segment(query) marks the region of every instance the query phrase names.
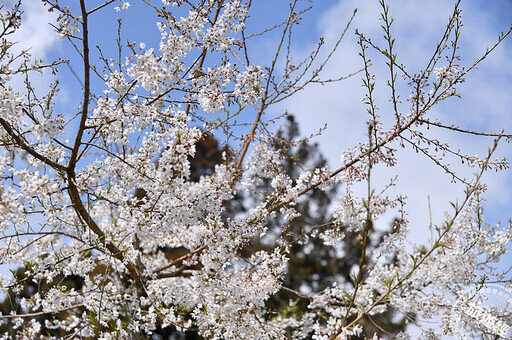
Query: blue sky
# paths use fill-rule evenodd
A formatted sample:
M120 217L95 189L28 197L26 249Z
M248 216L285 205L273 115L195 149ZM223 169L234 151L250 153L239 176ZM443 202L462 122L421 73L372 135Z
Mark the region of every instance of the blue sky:
M508 39L473 73L466 78L466 83L458 87L462 93L462 99L450 99L435 108L433 117L438 117L440 121L470 129L490 131L512 130L512 86L510 81L512 74L512 64L508 58L512 53L512 40ZM358 100L364 96L360 78L355 77L334 86L313 86L295 99L283 104L283 108L299 116L304 134L313 133L326 122L328 127L319 140L334 167L340 152L362 140L366 132L363 116L364 105ZM438 39L443 31L453 7L453 1L434 0L426 2L397 0L389 2L391 15L396 19L392 29L396 38L396 46L399 62L406 65L410 73L417 71L427 63ZM397 189L409 198L410 220L416 222L415 230L428 224L428 195L430 198L433 221L439 223L449 202L462 197L462 185L450 184L451 178L429 160L407 148L399 154L399 183ZM461 65L468 66L495 42L500 31L506 31L512 22L512 1L489 1L490 6L486 7L476 0L462 3L462 17L464 25L462 29ZM359 7L352 28L357 28L378 42L382 35L379 18L379 7L377 1L339 1L327 10L312 27L329 42L333 42L344 27L354 7ZM505 188L512 188L511 170L500 173L489 173L485 178L488 184L486 212L490 221L507 220L512 214L512 193ZM348 74L361 66L355 34L349 34L325 72L329 74ZM431 129L431 134L470 155L478 153L485 155L492 139L470 137ZM378 103L383 119L389 121L390 112L388 105L387 70L384 66L385 60L374 52L371 56L373 63L372 72L376 74ZM455 162L450 162L456 170L468 178L475 170ZM397 169L384 169L376 175L385 184ZM496 154L510 158L512 151L511 145L504 142ZM315 43L311 41L296 49L300 53L306 53ZM402 92L402 98L407 97L408 92Z
M327 123L328 129L317 139L332 168L337 168L340 153L366 139L365 108L360 99L364 96L360 76L339 83L324 86L313 85L297 96L274 107L269 114L277 115L287 110L298 118L304 136L316 132ZM512 41L509 36L478 69L466 78L466 83L458 86L463 98L447 100L433 110L433 116L446 123L476 130L512 132ZM361 68L361 63L354 28L379 41L382 35L378 1L335 0L318 0L310 14L298 28L292 50L297 59L308 54L317 44L319 37L325 37L326 46L332 45L344 28L354 9L358 7L358 13L340 48L324 71L325 78L347 74ZM431 217L434 224L441 224L444 212L451 209L448 202L463 198L463 185L451 183L451 178L425 157L408 148L399 152L399 165L395 168L377 168L374 177L377 188L386 184L395 174L399 175L399 183L393 190L394 194L400 193L408 197L407 209L414 239L424 241L430 234L427 228ZM399 62L405 64L411 73L425 65L443 31L453 7L453 1L443 0L416 1L406 0L389 0L390 14L396 19L392 29L395 36ZM512 0L470 0L462 2L461 64L468 66L495 42L500 32L507 30L512 23ZM115 3L104 9L100 17L91 19L92 46L98 44L108 49L112 47L116 38L117 17L124 15L123 41L144 41L149 46L157 42L157 31L150 12L140 10L140 0L131 0L132 7L120 14L114 10ZM18 36L20 47L32 47L33 55L48 60L56 57L73 58L71 64L80 75L80 62L75 53L66 42L57 41L53 29L46 23L54 17L46 12L37 0L29 0L24 2L25 22ZM512 169L498 173L490 172L483 179L488 185L485 213L489 222L494 223L500 220L504 223L512 216ZM468 136L431 128L430 134L471 155L478 153L484 156L493 139ZM254 1L255 11L248 24L262 27L278 22L287 7L287 1L260 0ZM373 60L372 72L376 74L378 106L385 121L389 121L390 113L388 105L387 71L384 66L385 60L376 53L370 52ZM62 80L60 107L77 109L80 99L80 86L66 67L59 74ZM252 62L267 61L276 41L270 37L253 42ZM464 177L470 177L475 170L455 161L452 167ZM512 159L512 143L503 143L495 155ZM51 77L32 78L36 85L45 85ZM381 223L385 226L393 216L389 214ZM88 1L88 6L95 7L101 1ZM430 200L431 216L427 207ZM402 99L409 94L404 91Z

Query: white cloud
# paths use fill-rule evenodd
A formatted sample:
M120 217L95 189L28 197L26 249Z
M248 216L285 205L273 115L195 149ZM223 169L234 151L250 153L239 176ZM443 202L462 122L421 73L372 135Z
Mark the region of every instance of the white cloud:
M20 28L11 35L6 37L8 40L15 43L10 52L16 55L23 50L29 51L31 61L41 60L45 63L51 63L55 58L55 51L57 48L57 39L56 34L49 23L55 22L56 17L56 13L49 13L47 9L40 0L28 0L22 2L22 22ZM46 71L42 75L35 72L30 73L31 85L39 96L46 93L48 86L56 78ZM16 75L12 80L10 84L13 88L21 92L26 92L25 78L24 75ZM12 9L14 5L14 1L9 1L4 6L3 11Z
M366 108L359 100L364 96L360 75L335 85L311 86L300 95L282 104L279 113L286 109L297 117L304 135L314 133L327 122L328 128L317 140L333 168L337 168L340 153L366 139ZM489 132L512 131L512 82L512 63L508 60L512 52L512 37L508 37L466 80L458 89L462 91L463 99L446 101L433 110L430 117L465 128ZM464 196L464 185L451 182L450 176L423 155L415 153L410 147L398 152L398 165L394 168L376 167L373 177L373 185L379 190L395 175L399 175L399 182L392 192L408 196L406 208L409 215L411 237L414 242L425 244L431 235L428 226L431 220L434 225L441 225L445 212L454 212L449 202L461 201ZM408 72L414 73L426 65L446 26L448 18L453 10L453 1L438 0L422 1L395 0L389 2L391 15L396 19L392 27L395 37L399 61L407 66ZM361 67L360 51L354 31L355 27L379 44L383 43L378 1L339 0L337 4L328 10L318 25L318 35L325 37L327 44L335 42L345 26L354 8L358 7L358 14L340 49L325 70L325 74L332 77L350 73ZM469 66L489 47L493 45L501 31L507 30L512 20L512 2L494 1L487 7L488 2L468 1L462 4L464 25L461 38L462 65ZM512 215L512 169L498 173L492 172L484 174L483 181L487 184L485 216L492 225L500 220L505 223ZM485 156L493 139L485 137L477 138L432 127L428 131L430 136L449 143L455 150L459 149L468 154ZM388 125L392 123L392 112L389 106L389 89L385 86L389 72L385 66L383 57L368 49L373 61L372 72L376 74L377 86L376 93L379 112ZM465 166L458 160L451 159L452 167L461 177L472 178L476 169ZM512 158L512 143L503 142L494 155ZM295 49L295 54L304 56L316 46L312 44ZM377 227L387 227L396 214L392 213L382 218ZM419 338L418 329L411 327L412 337ZM402 101L410 94L406 91L401 92ZM501 263L510 263L510 256L506 256ZM401 109L407 113L407 105L403 105Z
M33 59L41 59L45 60L52 51L57 40L56 35L52 28L48 23L55 20L56 15L48 12L46 7L43 6L41 0L28 0L22 2L22 25L14 34L8 37L9 41L16 42L11 52L15 54L28 49ZM36 89L46 89L51 76L47 74L40 76L35 73L31 73L36 76L31 77L32 86ZM14 78L9 85L22 92L25 91L24 77L19 76ZM17 268L18 264L12 264L8 263L0 265L0 275L11 276L10 270ZM17 1L7 1L2 3L0 0L0 5L4 6L2 11L11 10Z
M340 153L366 139L365 106L359 101L364 95L359 75L335 85L312 86L296 97L282 104L281 113L285 108L298 117L304 135L314 133L327 122L328 128L318 140L332 167L337 168ZM462 100L451 99L433 110L431 117L469 129L491 131L512 130L512 95L512 87L509 80L512 76L512 66L506 57L512 55L512 44L506 40L473 74L467 77L467 83L459 87L463 94ZM451 178L424 156L409 149L399 151L399 165L393 169L379 169L374 176L382 187L394 173L399 175L399 183L394 191L408 196L407 206L415 239L424 241L430 234L427 229L429 223L428 200L430 196L433 224L441 224L444 212L451 209L448 202L463 198L463 185L450 183ZM399 61L407 66L408 72L414 73L426 65L446 26L449 16L453 11L453 1L434 0L426 2L399 0L389 2L391 16L396 19L392 27L395 37ZM343 30L355 7L359 10L353 24L339 50L325 70L328 77L350 73L361 67L360 50L353 32L356 27L378 44L383 44L380 16L380 7L377 1L364 1L344 0L328 10L318 25L319 36L324 36L327 44L332 44ZM508 28L506 23L496 20L502 7L479 7L477 2L463 3L462 54L462 65L468 66L497 40L499 33ZM512 179L511 170L498 174L490 173L485 176L488 185L487 206L492 222L501 219L505 222L512 210L512 193L505 189L511 187ZM485 156L492 139L470 137L430 127L430 136L448 142L451 146L472 155L477 152ZM376 94L381 115L387 124L392 124L392 113L389 107L389 89L385 86L389 72L385 67L383 57L368 49L374 64L370 70L377 75ZM471 178L475 169L470 169L456 161L452 167L464 177ZM504 156L512 155L512 146L508 144L501 147L496 155ZM296 48L295 55L306 55L313 45ZM405 100L409 92L401 91L401 99ZM400 110L406 111L408 107L405 103ZM402 80L401 90L407 88Z
M30 53L37 58L45 58L54 46L56 42L56 35L53 28L49 24L50 22L54 22L56 15L48 12L47 7L43 6L42 2L37 0L22 1L22 9L23 13L22 18L22 24L19 30L14 34L12 39L18 42L16 47L18 50L25 49L30 49Z

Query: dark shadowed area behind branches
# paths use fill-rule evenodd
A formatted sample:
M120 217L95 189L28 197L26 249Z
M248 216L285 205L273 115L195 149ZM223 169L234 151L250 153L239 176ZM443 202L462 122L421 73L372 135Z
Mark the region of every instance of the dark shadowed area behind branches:
M301 200L296 209L301 215L289 222L284 220L279 213L275 219L268 219L268 234L263 238L255 239L253 243L241 250L241 256L249 255L259 250L272 250L265 244L274 244L275 238L282 234L293 243L283 285L289 289L280 291L269 299L267 304L273 312L266 316L271 319L278 316L300 315L307 312L308 301L307 294L331 287L334 282L351 284L353 280L350 274L353 267L357 265L362 251L361 238L359 234L347 232L342 244L337 247L325 246L320 238L314 236L330 223L333 209L332 203L340 186L334 185L325 190L315 189L308 198ZM273 142L275 150L283 150L282 172L287 173L294 182L304 170L319 168L326 165L326 160L320 152L317 144L298 139L300 135L299 127L293 115L287 115ZM53 287L80 290L83 284L83 279L77 276L58 276L50 282L43 280L35 280L25 275L25 268L18 268L14 274L18 281L24 281L23 288L17 293L11 290L0 304L0 311L5 315L15 312L23 315L23 310L20 304L21 299L33 297L36 293L45 294ZM197 143L195 156L189 158L191 172L190 181L198 182L202 176L212 175L215 165L223 163L223 152L229 157L229 147L221 145L211 134L205 133ZM384 329L393 334L405 329L405 318L391 310L364 320L365 331L361 338L370 337ZM253 192L240 194L226 206L226 215L233 215L245 211L244 202L252 196L264 195L271 191L271 180L266 180ZM169 327L163 329L159 327L152 335L147 335L146 339L180 339L184 340L203 339L195 330L183 332ZM188 252L185 248L161 247L158 251L163 252L169 261L179 258ZM12 318L0 323L0 333L14 336L16 331L12 329ZM44 326L44 320L57 319L66 320L66 311L55 315L43 314L35 318ZM147 196L143 189L134 189L134 202L141 201ZM61 330L44 329L45 334L60 337L68 335ZM99 267L91 275L106 269ZM368 250L377 245L370 243ZM278 306L288 306L283 309Z

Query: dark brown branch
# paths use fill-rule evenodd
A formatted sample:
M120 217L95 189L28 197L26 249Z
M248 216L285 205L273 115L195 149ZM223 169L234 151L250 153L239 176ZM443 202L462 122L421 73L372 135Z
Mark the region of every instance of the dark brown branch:
M35 151L32 147L27 144L23 138L15 133L13 129L7 121L0 117L0 124L10 137L17 143L19 147L26 151L29 154L35 158L41 161L47 165L57 170L62 171L66 171L66 166L59 164L44 156Z
M88 12L86 13L89 15L102 8L106 6L115 1L116 0L109 0L104 3L91 10Z
M84 93L82 107L81 118L77 133L71 154L68 167L73 170L77 160L78 152L81 145L82 139L86 126L90 96L90 70L89 51L88 28L88 14L85 7L85 0L80 0L80 4L82 15L82 26L83 36L82 41L83 51L82 56L84 64Z
M439 122L432 121L425 119L418 119L418 122L422 124L432 125L437 127L446 129L458 132L469 134L482 136L493 137L501 137L512 138L512 134L498 133L488 133L480 131L473 131L468 129L464 129L456 126L453 126L445 125Z
M51 314L55 314L76 308L83 307L83 305L78 305L74 306L59 310L58 312L43 312L45 311L31 313L14 315L0 315L0 319L4 319L25 318L33 318L37 316L39 316Z
M157 279L162 279L176 277L189 277L193 275L196 270L185 270L185 266L183 266L174 272L166 273L162 273L157 275Z
M199 248L198 248L195 250L182 256L163 266L154 271L156 272L154 273L159 273L173 266L177 265L177 264L193 255L202 251L207 248L205 247L207 246L203 246Z
M284 286L281 286L280 291L281 291L288 294L296 296L300 298L305 299L311 302L313 301L313 298L298 291L288 288Z
M67 189L74 209L90 230L97 235L101 243L115 258L123 263L139 287L143 289L143 283L141 277L133 265L133 264L126 260L122 252L112 243L107 240L105 234L90 215L82 202L78 188L76 184L76 177L75 168L78 157L79 148L82 144L82 137L86 127L86 123L88 112L88 107L90 95L90 72L88 38L88 14L85 7L85 0L80 0L82 16L83 46L84 74L84 93L80 123L74 145L71 154L68 166L66 170L68 185Z
M136 282L142 286L142 280L139 274L131 263L126 260L122 252L113 244L107 241L106 236L104 233L87 211L82 201L77 187L75 181L75 174L72 168L68 172L68 192L74 209L91 231L93 231L98 237L100 242L104 245L106 249L110 251L113 256L124 264L132 277Z

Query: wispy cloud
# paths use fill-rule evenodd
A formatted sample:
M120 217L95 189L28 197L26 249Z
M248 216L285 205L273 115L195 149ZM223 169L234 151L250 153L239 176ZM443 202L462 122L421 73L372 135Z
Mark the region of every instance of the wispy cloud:
M44 7L41 1L37 0L31 0L23 2L21 7L23 11L21 28L13 35L13 39L19 43L15 46L18 50L25 49L25 50L30 49L30 53L38 58L43 58L49 54L54 47L57 40L54 30L49 24L51 22L55 22L56 14L48 12L47 7ZM6 4L6 8L10 7L10 3Z
M11 53L18 54L23 50L28 52L32 61L38 60L42 60L47 63L53 61L54 53L57 46L57 38L53 28L48 23L55 22L56 14L48 12L47 7L43 6L42 2L37 0L22 1L22 23L20 28L7 38L15 44L10 51ZM47 91L48 86L54 79L50 73L46 72L41 75L33 71L30 75L31 86L35 89L37 94L42 95ZM25 76L19 75L13 78L10 85L19 92L26 92ZM13 8L15 1L8 1L4 6L4 10Z
M315 132L327 122L329 128L317 139L333 167L337 167L340 152L366 140L365 107L360 101L364 94L359 75L332 86L312 86L302 94L283 104L281 110L287 109L299 118L304 135ZM458 88L462 93L462 99L450 99L435 108L430 117L468 129L491 131L512 130L512 86L510 80L512 76L512 65L506 57L512 55L512 42L506 41ZM424 156L407 148L398 152L399 164L395 169L377 168L374 177L376 186L383 186L395 174L399 174L399 183L393 191L407 196L412 230L416 239L424 241L430 234L427 227L431 217L434 224L441 224L444 211L450 211L449 202L463 197L463 185L451 183L451 177ZM453 11L453 1L434 0L425 2L389 1L391 15L396 19L391 29L395 37L399 63L407 65L408 72L414 73L426 65L445 29L449 16ZM356 28L379 44L383 44L380 16L380 7L377 1L365 1L343 0L328 10L319 22L317 28L319 36L323 36L328 44L332 44L343 30L354 9L358 7L358 13L349 33L336 55L325 70L325 74L330 76L347 74L362 67L356 36L352 32ZM500 32L506 30L512 21L510 3L505 2L492 6L481 6L478 2L469 1L462 4L463 15L462 44L460 51L463 66L469 66L495 42ZM506 220L512 213L512 193L506 189L512 187L512 171L508 170L499 174L491 173L484 177L488 185L486 197L491 221ZM430 136L449 143L453 147L469 154L479 153L484 157L493 139L476 138L432 128L428 131ZM376 74L377 88L376 93L381 116L388 126L392 123L392 112L389 106L389 89L386 84L389 74L382 56L372 52L373 65L371 71ZM468 168L458 161L451 166L464 177L470 178L475 169ZM404 101L408 96L406 85L402 80L401 88L402 112L407 112L408 106ZM512 145L506 144L499 148L496 156L512 156ZM315 45L303 46L295 50L296 55L304 55ZM431 216L427 207L430 198Z

